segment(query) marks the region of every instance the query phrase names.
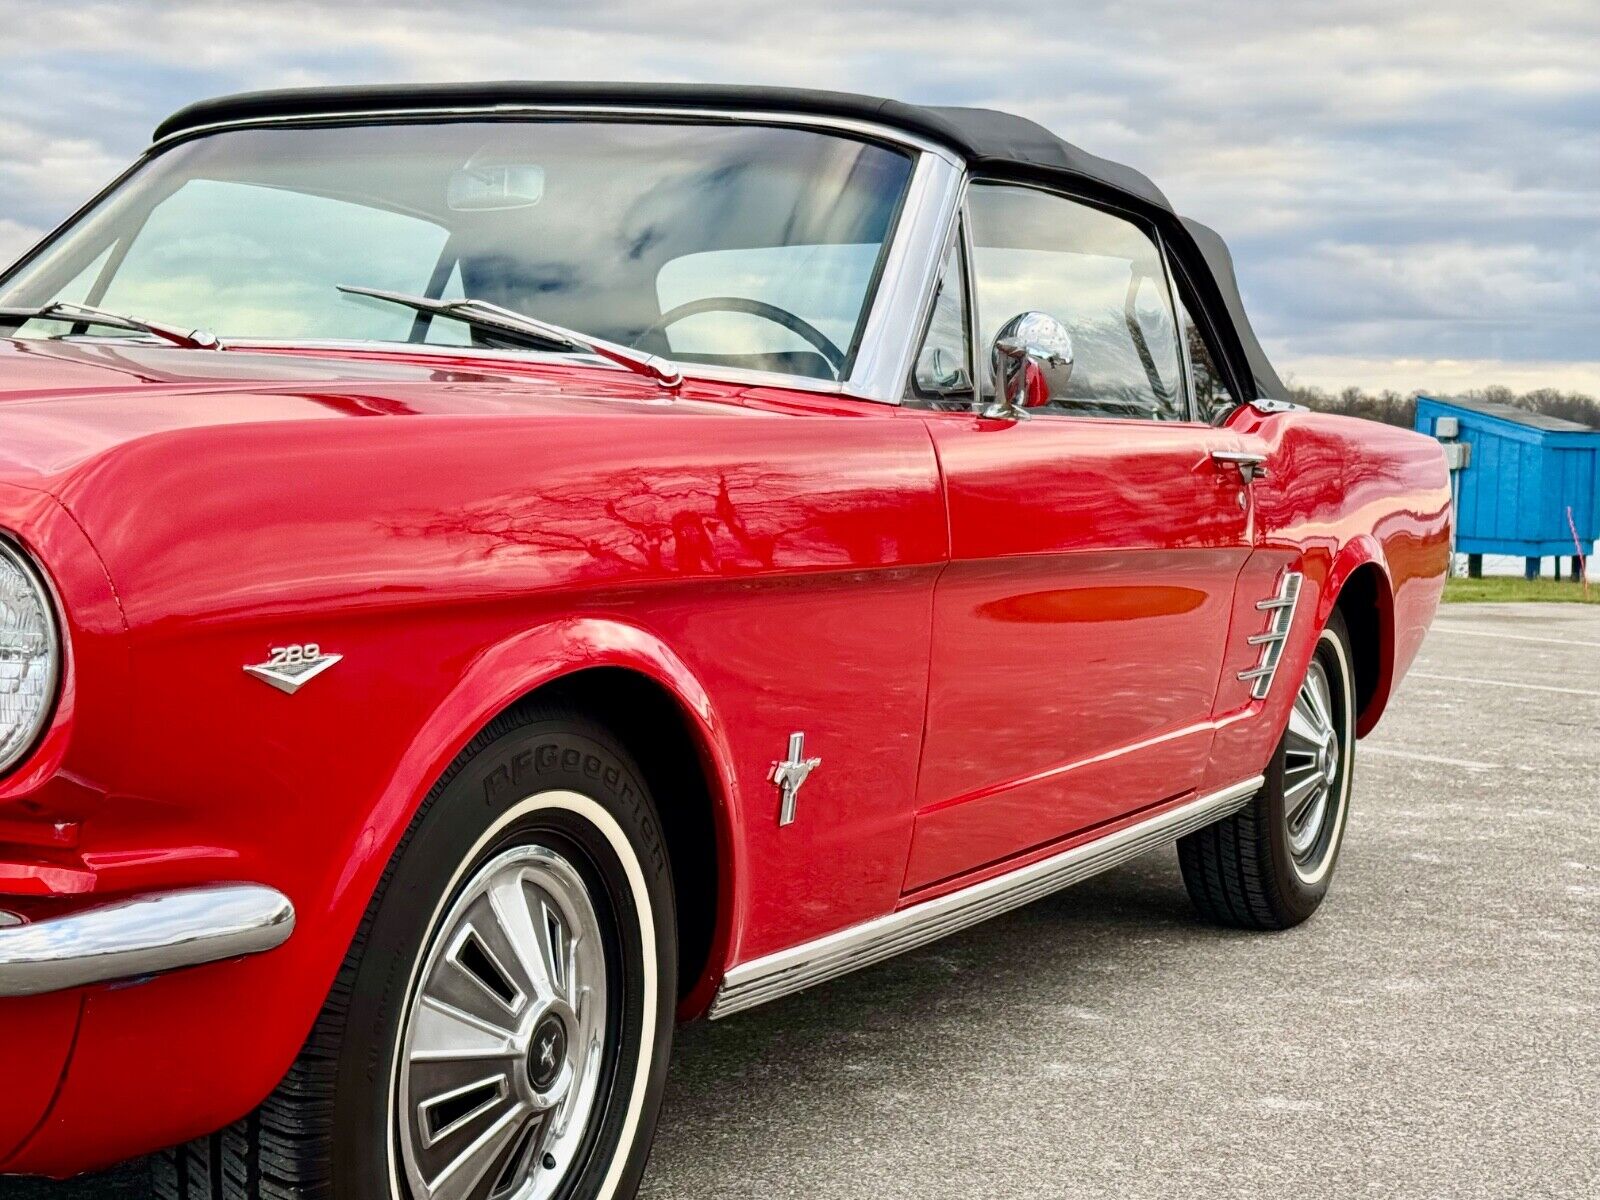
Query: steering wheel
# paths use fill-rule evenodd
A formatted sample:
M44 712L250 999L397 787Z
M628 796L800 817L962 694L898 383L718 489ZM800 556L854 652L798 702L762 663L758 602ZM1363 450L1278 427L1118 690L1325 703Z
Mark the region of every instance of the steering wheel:
M836 380L843 377L846 355L830 338L804 319L776 305L753 299L729 296L714 296L688 302L670 309L641 334L635 345L665 330L668 326L695 315L711 312L733 312L750 314L772 322L794 333L812 346L825 360L832 369Z

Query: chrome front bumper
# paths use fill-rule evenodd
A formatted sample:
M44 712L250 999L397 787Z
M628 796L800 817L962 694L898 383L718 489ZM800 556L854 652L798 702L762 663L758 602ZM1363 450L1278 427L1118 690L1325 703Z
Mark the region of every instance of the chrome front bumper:
M275 889L255 884L217 884L146 894L28 923L12 914L0 911L0 998L45 994L97 983L138 979L182 968L264 952L280 946L292 933L296 917L290 900Z

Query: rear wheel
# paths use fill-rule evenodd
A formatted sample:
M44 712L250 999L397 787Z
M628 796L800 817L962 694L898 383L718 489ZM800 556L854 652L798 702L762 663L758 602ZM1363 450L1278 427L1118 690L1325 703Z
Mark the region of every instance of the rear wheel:
M611 1200L633 1195L645 1165L663 1085L676 997L676 940L668 864L657 816L637 767L610 732L578 716L530 707L501 717L470 746L421 811L387 872L317 1026L290 1075L258 1112L232 1128L164 1155L157 1165L157 1195L178 1200L273 1200L316 1195L345 1200Z
M1263 788L1245 809L1181 839L1178 845L1183 877L1194 906L1201 915L1220 924L1253 929L1284 929L1306 921L1323 901L1337 860L1348 816L1354 752L1354 681L1349 636L1337 611L1319 637L1305 675L1297 691L1288 726L1267 769Z

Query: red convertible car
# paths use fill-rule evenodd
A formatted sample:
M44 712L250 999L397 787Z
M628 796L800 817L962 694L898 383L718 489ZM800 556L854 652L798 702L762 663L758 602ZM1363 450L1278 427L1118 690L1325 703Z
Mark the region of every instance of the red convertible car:
M164 122L140 162L0 279L0 1174L68 1175L154 1150L160 1197L478 1200L631 1196L648 1157L675 1022L736 1013L913 948L1172 842L1199 914L1232 926L1279 930L1310 917L1328 889L1350 810L1353 754L1417 651L1442 590L1452 517L1440 448L1414 433L1295 409L1249 328L1223 242L1175 213L1153 183L1014 116L785 89L490 83L254 93L196 104Z

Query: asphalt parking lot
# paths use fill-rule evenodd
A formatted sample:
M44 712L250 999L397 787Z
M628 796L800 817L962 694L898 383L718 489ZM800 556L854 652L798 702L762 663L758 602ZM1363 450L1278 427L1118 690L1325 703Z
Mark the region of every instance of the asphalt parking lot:
M1331 898L1313 922L1283 935L1260 936L1213 930L1192 919L1172 852L1159 852L1058 896L910 956L766 1008L682 1031L656 1153L642 1194L655 1200L773 1197L889 1200L955 1197L1593 1197L1600 1194L1600 608L1563 605L1447 606L1384 724L1360 750L1352 823ZM144 1200L140 1168L67 1186L0 1182L0 1200Z

